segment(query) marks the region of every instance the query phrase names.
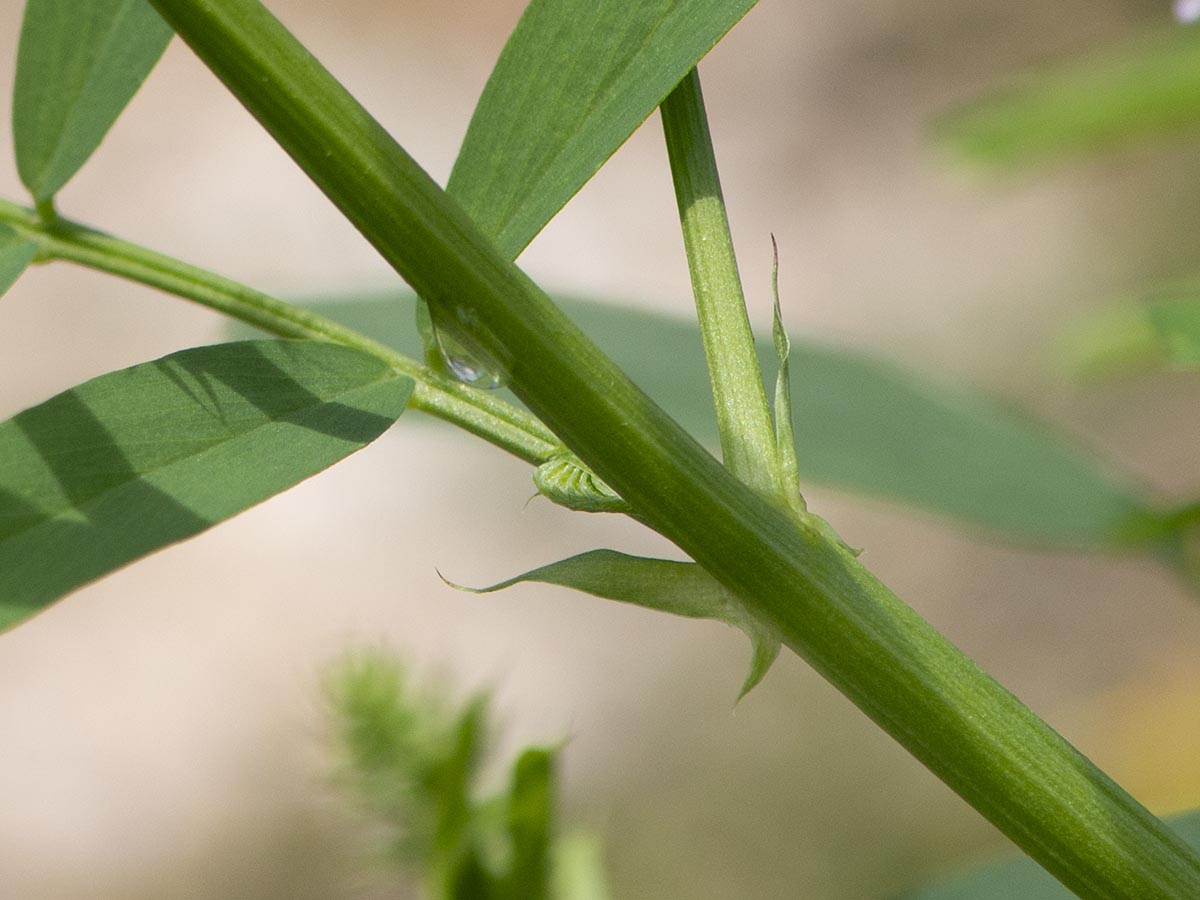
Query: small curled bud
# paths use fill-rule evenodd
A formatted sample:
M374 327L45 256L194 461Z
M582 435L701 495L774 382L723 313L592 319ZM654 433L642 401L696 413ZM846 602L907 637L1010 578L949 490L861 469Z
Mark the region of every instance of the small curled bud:
M628 512L630 508L609 486L573 456L561 456L548 461L535 470L533 478L537 491L554 502L573 510L589 512Z

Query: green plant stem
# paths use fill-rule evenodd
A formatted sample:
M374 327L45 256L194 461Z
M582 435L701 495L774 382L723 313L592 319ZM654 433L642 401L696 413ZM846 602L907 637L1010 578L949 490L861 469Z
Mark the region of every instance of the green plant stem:
M905 605L847 552L741 483L632 384L514 264L502 257L471 220L257 0L150 0L172 26L413 288L431 302L468 314L480 344L506 364L513 389L583 460L650 522L734 592L790 646L934 772L1078 895L1099 900L1178 900L1200 897L1200 860L1174 834Z
M38 217L43 223L52 224L58 221L58 213L53 198L38 201L35 203L35 209Z
M709 370L723 459L730 472L768 497L782 494L776 458L774 433L733 246L697 69L693 69L661 104L660 110L701 332Z
M359 349L383 359L395 370L416 380L411 406L452 423L535 465L563 452L563 446L539 420L498 397L440 375L420 363L330 319L279 300L234 281L126 241L57 217L49 224L36 212L0 199L0 220L39 243L39 261L63 260L101 271L181 296L279 337L330 341Z

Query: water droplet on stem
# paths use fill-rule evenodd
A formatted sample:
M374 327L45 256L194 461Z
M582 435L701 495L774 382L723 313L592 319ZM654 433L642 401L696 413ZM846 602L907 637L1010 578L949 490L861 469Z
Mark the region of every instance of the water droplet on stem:
M449 314L430 304L430 313L434 336L443 362L453 376L464 383L483 389L497 389L506 383L504 368L467 333L464 323L479 329L478 323L470 322L469 312L459 307L454 314Z

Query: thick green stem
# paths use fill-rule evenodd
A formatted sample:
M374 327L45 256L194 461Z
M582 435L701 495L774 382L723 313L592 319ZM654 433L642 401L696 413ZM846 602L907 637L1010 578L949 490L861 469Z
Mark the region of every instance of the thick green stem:
M747 484L768 496L781 495L770 414L736 261L697 69L693 69L663 102L660 109L697 310L710 375L723 458L730 471Z
M411 406L452 423L535 465L563 451L562 445L540 421L498 397L437 374L421 364L364 335L317 314L292 305L231 280L148 249L60 218L48 223L35 212L0 199L0 220L39 243L39 259L68 261L163 290L208 307L279 337L324 340L353 347L382 358L397 371L416 380Z
M590 466L656 528L668 536L736 594L796 651L955 790L1076 893L1097 900L1179 900L1200 897L1200 859L1161 823L900 601L849 553L740 482L635 387L468 218L316 60L255 0L151 0L157 9L417 292L473 325L478 341L508 368L513 390Z

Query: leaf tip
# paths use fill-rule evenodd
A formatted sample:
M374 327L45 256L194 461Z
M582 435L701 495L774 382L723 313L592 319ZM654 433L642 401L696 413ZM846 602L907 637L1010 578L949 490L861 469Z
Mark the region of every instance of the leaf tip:
M447 586L457 591L470 594L479 595L487 594L499 591L512 586L522 580L525 576L522 576L482 587L473 587L457 583L447 578L440 570L435 567L435 572L438 578Z
M781 640L774 634L763 633L756 635L751 635L748 630L752 645L752 657L749 671L739 691L735 704L739 703L747 694L760 684L778 657L781 650Z
M448 579L440 570L435 567L434 571L443 584L457 591L466 593L477 594L487 593L490 588L474 588L454 582Z

